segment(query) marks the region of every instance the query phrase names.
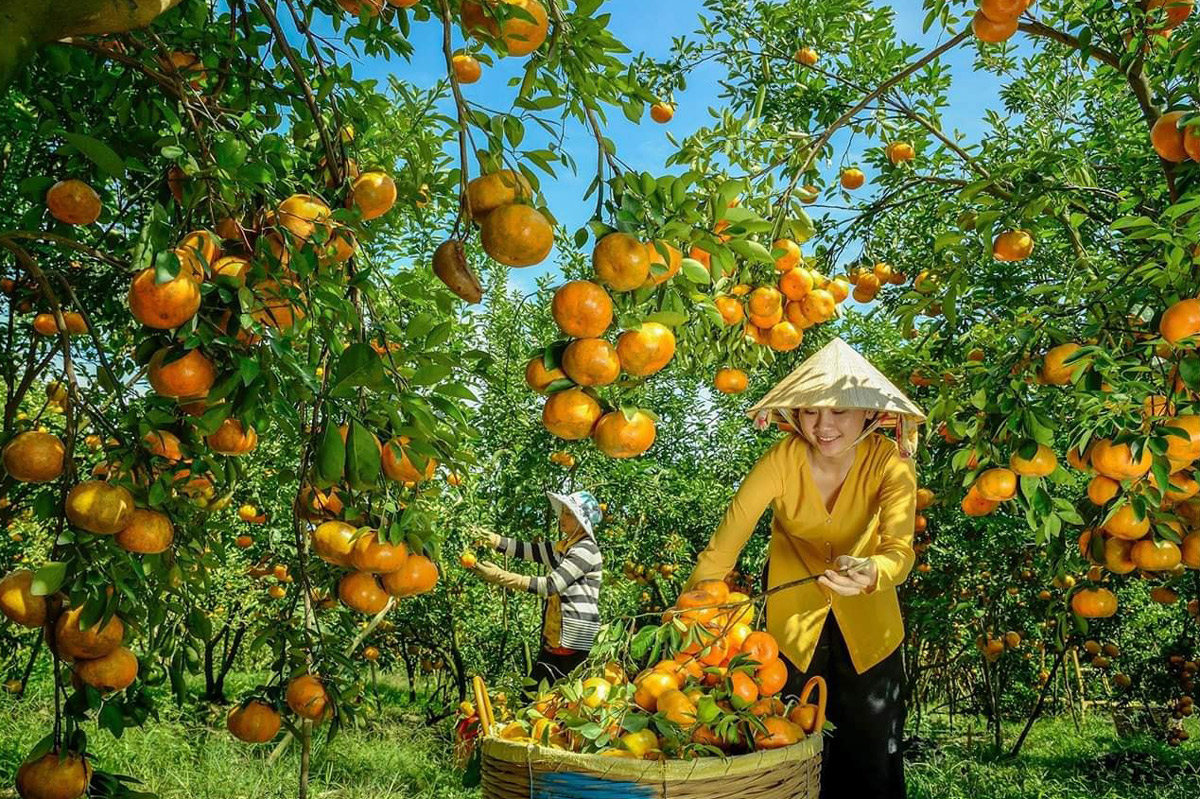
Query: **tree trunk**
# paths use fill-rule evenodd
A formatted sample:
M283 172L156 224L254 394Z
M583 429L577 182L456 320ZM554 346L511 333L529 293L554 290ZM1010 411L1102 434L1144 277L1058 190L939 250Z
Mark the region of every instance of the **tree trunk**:
M1049 678L1042 686L1035 707L1029 716L1023 729L1009 754L1009 758L1014 758L1018 755L1021 748L1034 723L1042 712L1049 689L1066 653L1065 647L1055 659Z

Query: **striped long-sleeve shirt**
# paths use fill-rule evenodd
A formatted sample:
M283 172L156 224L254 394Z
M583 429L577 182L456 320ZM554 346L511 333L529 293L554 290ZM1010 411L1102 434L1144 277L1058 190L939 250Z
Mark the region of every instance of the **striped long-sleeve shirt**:
M509 556L544 564L550 571L544 576L531 577L528 591L549 599L547 614L545 636L549 645L585 651L590 650L600 625L599 600L603 561L599 548L591 537L585 536L565 546L541 542L529 543L502 536L498 550ZM558 636L554 635L553 625L556 608L561 610L561 630Z

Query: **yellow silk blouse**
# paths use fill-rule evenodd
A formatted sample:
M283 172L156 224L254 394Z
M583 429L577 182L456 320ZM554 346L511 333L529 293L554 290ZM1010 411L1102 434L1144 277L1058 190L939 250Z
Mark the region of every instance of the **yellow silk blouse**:
M832 611L859 674L883 660L901 644L904 634L896 588L909 574L915 559L913 542L916 507L916 475L913 460L900 457L895 442L877 433L868 436L856 446L855 460L830 510L825 505L808 463L809 445L801 435L791 434L764 453L740 486L708 546L701 553L687 586L705 579L726 577L768 505L773 508L767 588L824 572L841 555L872 558L878 569L878 582L871 592L847 598L824 588L815 581L769 595L766 602L766 629L777 639L781 651L800 671L808 669L826 617Z

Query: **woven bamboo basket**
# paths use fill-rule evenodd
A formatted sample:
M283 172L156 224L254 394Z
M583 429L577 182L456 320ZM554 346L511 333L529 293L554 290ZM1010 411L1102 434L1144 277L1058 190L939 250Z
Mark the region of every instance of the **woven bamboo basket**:
M708 757L684 761L625 760L563 751L526 743L511 742L490 735L482 743L482 796L486 799L817 799L819 794L822 738L815 734L792 746L726 758Z

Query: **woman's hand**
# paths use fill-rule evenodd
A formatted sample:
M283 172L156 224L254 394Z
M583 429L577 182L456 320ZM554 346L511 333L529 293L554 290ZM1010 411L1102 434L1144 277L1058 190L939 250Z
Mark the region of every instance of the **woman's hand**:
M472 530L473 542L474 548L489 548L494 550L500 545L501 537L494 532L489 531L481 527L476 527Z
M874 590L878 579L877 565L870 559L844 555L838 557L835 562L836 570L827 570L817 579L820 585L842 596L853 596L869 593Z
M472 570L486 582L508 589L523 591L528 591L530 583L530 576L521 575L506 571L490 561L478 561Z

